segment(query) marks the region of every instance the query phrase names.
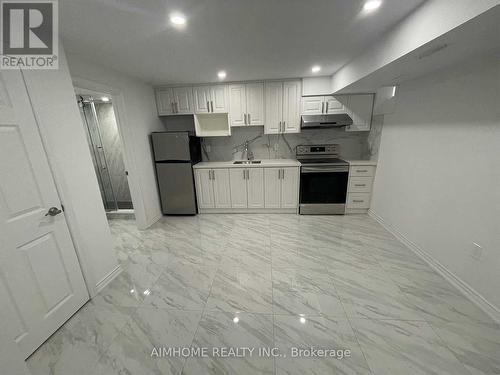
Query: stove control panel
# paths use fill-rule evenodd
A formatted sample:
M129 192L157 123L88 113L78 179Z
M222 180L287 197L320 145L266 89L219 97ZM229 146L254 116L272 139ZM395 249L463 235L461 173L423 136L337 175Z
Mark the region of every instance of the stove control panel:
M325 145L298 145L296 148L296 155L338 155L339 151L339 144L327 144Z

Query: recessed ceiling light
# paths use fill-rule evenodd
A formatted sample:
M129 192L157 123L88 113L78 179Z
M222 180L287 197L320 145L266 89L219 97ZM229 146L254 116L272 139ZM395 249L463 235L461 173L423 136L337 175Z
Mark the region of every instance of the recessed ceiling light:
M375 10L380 7L380 6L382 2L381 0L369 0L365 2L364 7L363 6L364 11L371 11Z
M219 71L218 74L217 73L219 79L225 79L226 77L226 72L224 71Z
M239 322L239 318L238 317L234 317L233 320L234 323L238 323Z
M312 67L311 70L313 73L316 73L320 71L321 69L321 67L317 65L316 65Z
M173 25L178 26L182 26L186 24L186 20L185 16L179 13L172 13L170 16L170 21Z
M108 98L110 97L105 96L101 97L101 99L103 102L107 102L111 99Z

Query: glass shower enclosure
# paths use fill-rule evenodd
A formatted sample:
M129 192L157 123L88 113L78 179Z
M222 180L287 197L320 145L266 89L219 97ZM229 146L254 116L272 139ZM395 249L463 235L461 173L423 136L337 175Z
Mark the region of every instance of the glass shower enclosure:
M123 152L115 116L112 103L110 99L106 97L97 99L89 95L77 95L77 99L89 146L105 210L109 212L125 209L132 209L133 207L128 184L125 167L123 160Z

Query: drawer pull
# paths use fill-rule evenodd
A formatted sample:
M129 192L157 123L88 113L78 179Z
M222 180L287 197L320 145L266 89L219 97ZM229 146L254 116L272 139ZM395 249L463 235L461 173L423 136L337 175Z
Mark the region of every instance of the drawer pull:
M354 184L354 186L361 187L366 186L366 184Z
M360 169L356 170L356 172L358 172L365 173L369 171L365 169L363 170L358 170Z
M363 200L358 200L354 199L353 202L356 203L362 203L365 201Z

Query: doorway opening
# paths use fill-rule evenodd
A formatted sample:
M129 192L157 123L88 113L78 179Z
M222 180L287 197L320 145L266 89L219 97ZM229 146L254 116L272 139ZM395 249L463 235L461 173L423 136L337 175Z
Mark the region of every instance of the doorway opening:
M77 94L76 98L78 103L89 146L101 194L103 204L108 218L114 218L116 214L123 216L128 215L133 216L133 206L127 177L128 173L125 167L122 144L111 97L104 95Z

